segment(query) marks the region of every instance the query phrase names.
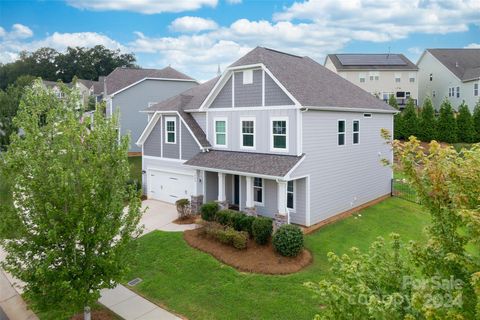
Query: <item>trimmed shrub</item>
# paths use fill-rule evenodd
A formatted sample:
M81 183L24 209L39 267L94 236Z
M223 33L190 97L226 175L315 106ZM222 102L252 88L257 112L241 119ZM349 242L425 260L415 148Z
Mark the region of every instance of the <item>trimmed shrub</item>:
M404 138L408 140L410 136L418 136L419 130L418 119L416 107L413 99L409 98L405 108L402 112L402 133Z
M237 212L229 209L225 209L217 212L215 216L215 221L225 226L233 226L233 222L234 216Z
M282 225L275 233L272 241L275 248L277 252L283 256L291 257L295 257L302 251L304 244L304 236L302 231L298 226L290 225Z
M429 142L435 139L437 134L436 133L436 124L435 111L433 107L431 99L427 97L423 105L420 116L420 120L419 137L422 141Z
M458 137L459 142L469 143L473 143L475 140L476 133L474 125L474 121L468 106L463 102L459 107L458 111L459 111L456 121L457 121Z
M440 108L439 115L437 122L437 130L438 140L442 142L452 143L457 142L457 126L455 118L453 109L449 101L445 99Z
M190 201L187 199L180 199L175 202L176 208L180 218L184 218L190 215Z
M206 221L214 221L215 219L216 213L218 212L219 208L217 203L213 202L208 202L210 203L203 204L200 209L202 219Z
M237 231L230 227L226 228L220 224L216 222L207 222L201 230L201 233L222 243L228 245L230 245L237 249L244 249L247 247L248 239L248 233L243 231Z
M267 244L272 234L273 228L272 219L264 217L256 217L253 222L252 225L252 235L254 239L257 244L263 245Z
M233 222L233 228L238 231L244 231L251 235L252 235L252 224L253 222L256 218L253 216L249 216L245 214L241 213L237 213L234 217Z
M226 244L232 245L234 248L239 249L244 249L247 247L248 237L248 233L247 233L243 231L237 231L231 228L227 228L224 232L226 236L228 243Z

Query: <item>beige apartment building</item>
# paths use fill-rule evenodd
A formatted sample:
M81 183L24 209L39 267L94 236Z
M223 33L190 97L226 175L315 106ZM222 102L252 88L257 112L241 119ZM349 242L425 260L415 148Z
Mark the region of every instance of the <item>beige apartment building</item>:
M325 60L325 67L336 73L368 92L387 102L391 95L394 95L398 104L401 108L405 106L408 98L412 98L417 105L418 97L418 81L417 77L418 67L402 54L329 54Z

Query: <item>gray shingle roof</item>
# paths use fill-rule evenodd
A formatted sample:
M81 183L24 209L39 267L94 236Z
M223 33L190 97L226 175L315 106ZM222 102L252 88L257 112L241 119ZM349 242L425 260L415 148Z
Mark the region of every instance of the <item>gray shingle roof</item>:
M184 163L186 165L205 168L239 172L278 177L283 177L301 160L303 156L298 156L282 155L242 152L226 151L212 150L208 152L200 152L191 159Z
M328 56L338 71L347 70L406 70L417 71L418 67L402 54L329 54Z
M105 80L106 88L106 94L109 95L118 91L138 81L147 77L156 78L190 80L194 81L194 79L170 67L168 67L161 69L151 69L129 68L124 68L118 67L107 76Z
M480 49L427 49L431 54L453 73L462 81L467 81L476 79L480 79Z
M303 106L333 107L358 109L363 108L384 110L385 111L396 111L392 107L345 79L316 62L310 58L297 56L262 47L257 47L235 62L231 65L232 67L252 64L263 63L282 84L299 102Z

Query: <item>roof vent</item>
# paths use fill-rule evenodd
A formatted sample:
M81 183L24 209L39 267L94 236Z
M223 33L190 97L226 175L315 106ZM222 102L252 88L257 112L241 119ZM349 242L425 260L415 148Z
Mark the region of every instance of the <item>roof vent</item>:
M455 67L457 67L458 69L459 65L457 60L455 63Z

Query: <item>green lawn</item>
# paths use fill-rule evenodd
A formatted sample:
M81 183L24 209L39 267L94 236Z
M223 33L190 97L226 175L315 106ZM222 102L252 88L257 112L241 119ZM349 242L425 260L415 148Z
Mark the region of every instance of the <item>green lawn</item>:
M422 212L421 206L396 198L390 198L381 203L362 211L361 216L353 216L326 227L306 237L306 247L313 253L314 263L299 273L285 276L272 276L243 273L221 263L209 255L189 247L184 241L181 233L153 232L139 239L138 256L133 263L131 271L126 280L141 277L144 281L133 288L160 305L191 319L310 319L320 311L318 302L302 284L307 281L317 281L329 275L329 268L326 256L329 251L344 253L353 245L365 250L377 236L387 237L392 232L400 233L405 241L412 239L425 240L422 230L429 222L429 214Z

